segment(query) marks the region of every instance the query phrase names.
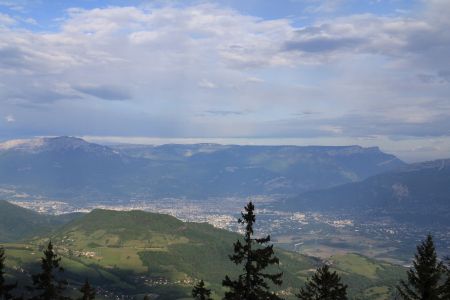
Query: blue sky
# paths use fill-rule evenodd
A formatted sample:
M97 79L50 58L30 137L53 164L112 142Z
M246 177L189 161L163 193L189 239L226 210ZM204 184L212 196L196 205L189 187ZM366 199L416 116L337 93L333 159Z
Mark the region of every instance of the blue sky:
M450 41L449 26L450 2L445 0L410 1L394 0L288 0L266 1L249 0L197 1L45 1L41 0L19 1L0 0L0 140L52 135L75 135L98 141L127 141L152 143L214 141L226 143L324 145L359 144L365 146L378 146L409 161L447 157L450 149Z
M369 0L365 1L357 0L348 1L338 0L319 1L315 0L278 0L274 1L248 0L244 1L240 0L207 1L195 0L164 1L116 0L112 1L86 0L71 1L55 0L46 1L40 0L1 0L0 5L0 12L25 19L30 18L36 21L36 24L20 24L32 30L46 30L53 31L58 29L61 23L61 19L67 16L66 10L74 7L86 9L107 8L113 6L158 7L173 6L182 8L205 3L214 3L222 7L234 9L242 14L256 16L267 20L274 19L287 18L291 20L293 24L306 25L317 19L355 14L371 13L381 15L395 15L420 9L422 5L421 1L391 0Z

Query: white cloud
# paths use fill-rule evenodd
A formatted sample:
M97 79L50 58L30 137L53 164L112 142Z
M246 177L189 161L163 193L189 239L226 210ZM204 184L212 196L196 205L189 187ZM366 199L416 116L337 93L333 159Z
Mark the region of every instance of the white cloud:
M60 127L63 134L190 136L320 136L415 135L420 136L449 135L445 118L450 116L450 104L448 98L450 91L450 38L449 27L450 1L431 0L424 3L425 10L414 15L381 16L372 14L353 15L326 19L298 28L287 19L266 20L215 5L205 4L180 8L175 6L145 7L112 7L88 10L72 8L56 32L33 32L19 27L0 14L0 104L25 122L20 132L43 134ZM316 111L300 122L291 114L304 111ZM248 111L252 114L230 113ZM232 125L227 118L233 118Z
M202 88L204 88L213 89L217 87L217 85L206 79L201 79L203 80L199 81L198 86Z
M16 20L10 16L6 14L0 13L0 29L2 25L3 26L7 26L14 25L16 22Z
M334 12L340 7L341 7L345 0L310 0L306 2L310 2L308 6L305 8L305 12L310 13L330 13Z
M16 121L15 117L12 115L9 115L5 116L5 121L8 123L12 123Z
M0 7L3 6L8 8L11 10L19 12L24 12L27 10L27 6L34 4L35 4L36 1L40 1L38 0L0 0Z

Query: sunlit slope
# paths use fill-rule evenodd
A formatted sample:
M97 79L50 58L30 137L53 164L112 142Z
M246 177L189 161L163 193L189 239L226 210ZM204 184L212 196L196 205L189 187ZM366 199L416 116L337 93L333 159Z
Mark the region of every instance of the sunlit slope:
M80 285L87 276L96 285L116 295L142 295L152 293L160 295L160 299L177 299L187 297L196 279L204 279L215 292L218 300L223 293L221 282L226 274L234 276L240 271L227 257L233 250L233 242L240 238L238 234L215 228L208 224L186 223L170 216L139 211L121 211L95 210L75 220L40 238L36 238L27 243L7 244L8 265L22 281L26 283L26 274L36 272L43 247L50 236L59 254L63 257L62 263L73 286ZM402 268L368 259L358 255L332 256L329 262L342 276L344 281L350 285L350 295L358 295L367 299L385 299L399 278L404 272ZM272 271L282 270L284 274L284 285L278 290L289 300L320 263L317 259L295 253L276 249L276 253L280 260L280 269L276 268Z
M149 281L160 281L159 285L174 284L184 286L191 286L194 280L202 278L214 285L216 290L221 290L220 284L225 274L236 274L237 268L229 261L228 256L232 251L233 244L240 235L223 230L215 228L207 224L185 223L171 216L138 211L122 212L102 210L95 210L83 218L75 221L62 228L53 238L60 251L68 254L80 251L89 252L91 258L83 257L85 263L93 263L108 269L120 269L120 273L127 272L131 274L147 274ZM280 251L279 255L286 264L297 269L311 269L316 264L314 260L304 256L284 253ZM286 269L285 273L286 282L295 285L299 283L298 276L283 264L282 269Z
M225 274L236 275L239 270L228 258L233 249L232 245L240 236L234 233L215 228L208 224L186 223L170 216L139 211L124 212L103 210L95 210L82 218L65 225L52 237L59 251L72 260L98 270L101 279L115 281L117 277L125 289L127 284L142 293L150 291L170 297L186 295L196 279L205 279L218 294L222 294L221 282ZM348 279L352 289L351 294L365 293L370 289L389 291L398 277L400 269L387 264L381 264L356 255L335 258L332 263L342 275L344 279ZM280 268L284 273L284 284L280 291L291 296L309 274L315 269L319 262L309 257L276 249L281 262ZM373 270L369 272L360 272L358 268L364 266Z

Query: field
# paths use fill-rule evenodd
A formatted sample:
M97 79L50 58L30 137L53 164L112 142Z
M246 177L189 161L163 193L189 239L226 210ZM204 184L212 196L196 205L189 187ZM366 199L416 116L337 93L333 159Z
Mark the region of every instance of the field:
M101 293L106 297L113 295L139 298L146 294L160 295L158 299L181 299L189 296L190 291L197 280L204 279L209 287L213 290L215 299L220 299L224 292L221 283L225 275L236 277L240 270L227 258L233 248L233 243L241 236L231 232L215 228L208 224L192 223L185 223L173 217L137 211L125 212L96 210L67 224L50 235L56 250L62 258L62 262L72 286L79 286L87 277L95 285L102 288ZM324 262L332 266L349 286L349 295L372 299L388 299L396 283L404 273L404 268L373 260L357 254L345 253L329 257ZM280 267L274 267L273 271L284 271L284 284L276 290L287 299L291 299L305 281L322 262L318 259L292 252L277 249L276 254L280 259ZM5 244L8 257L7 265L17 277L24 278L31 273L36 272L43 247L48 242L48 238L36 238L23 243Z

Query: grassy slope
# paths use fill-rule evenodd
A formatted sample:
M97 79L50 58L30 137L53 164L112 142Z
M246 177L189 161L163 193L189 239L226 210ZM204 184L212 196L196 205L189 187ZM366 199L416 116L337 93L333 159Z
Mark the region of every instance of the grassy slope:
M185 223L173 217L139 211L121 212L101 210L95 210L83 217L67 224L53 234L52 239L63 258L63 264L66 268L69 276L75 283L80 283L87 276L98 286L102 286L118 293L123 292L134 295L139 295L150 292L163 295L160 299L175 299L187 296L195 280L203 279L216 291L218 296L224 293L220 283L226 273L234 277L240 270L227 259L232 250L232 244L239 237L237 234L215 228L207 224ZM331 257L332 264L350 286L352 295L359 295L366 299L387 299L387 294L403 272L401 268L367 259L360 255L350 255ZM281 290L286 296L292 295L317 266L317 261L305 256L277 249L276 253L281 262L280 268L284 273L284 284ZM39 246L44 243L45 239L36 239L27 245L7 244L10 267L26 266L26 269L34 269L41 255Z
M12 204L6 201L0 200L0 242L7 242L28 239L40 235L47 234L52 231L52 229L61 225L69 222L81 216L78 214L74 214L55 216L43 215L35 212Z

